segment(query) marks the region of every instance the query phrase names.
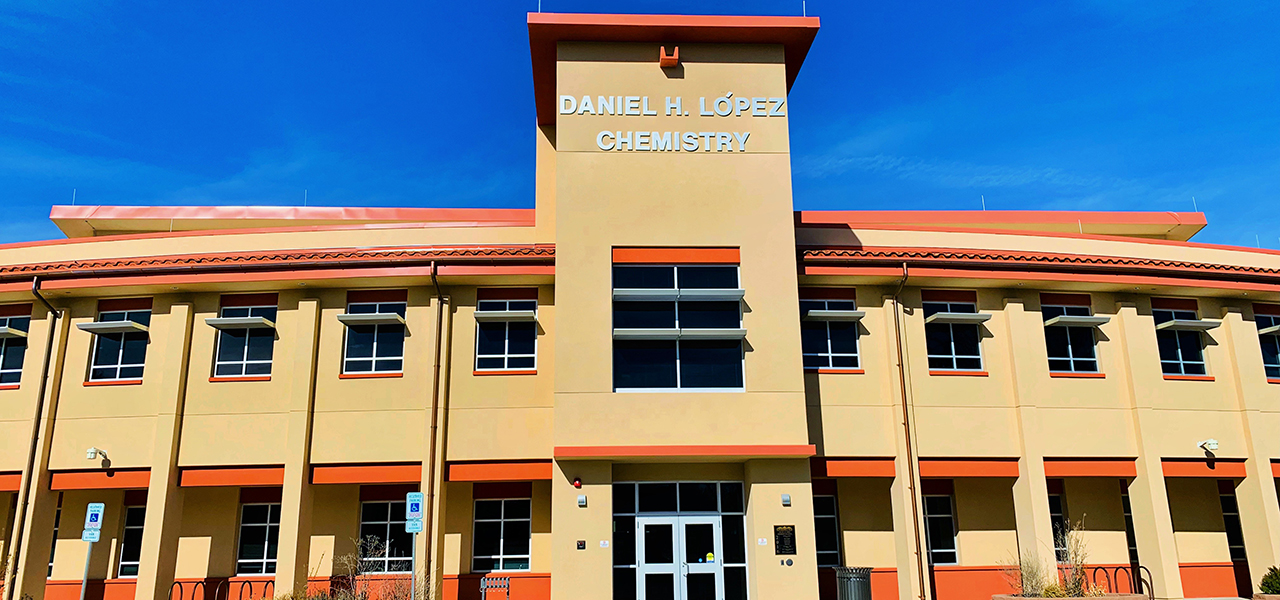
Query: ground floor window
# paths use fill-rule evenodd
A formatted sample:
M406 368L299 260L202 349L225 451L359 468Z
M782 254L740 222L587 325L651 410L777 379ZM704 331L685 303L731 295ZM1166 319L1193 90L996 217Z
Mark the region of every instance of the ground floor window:
M1127 480L1120 480L1123 513L1124 517L1129 559L1131 565L1135 565L1139 564L1139 559L1131 503L1127 490Z
M472 572L480 573L495 571L526 571L530 569L531 498L507 498L503 499L477 499L474 506L473 553Z
M53 571L53 566L57 543L62 511L63 493L59 492L57 501L50 553L47 572L47 578L52 577Z
M822 567L833 567L840 566L840 547L839 542L840 534L837 515L837 498L833 495L814 495L814 508L817 556L817 566Z
M242 504L237 561L237 575L272 574L276 573L276 565L281 507L281 503Z
M934 565L948 565L957 564L958 560L954 503L951 495L924 495L924 501L926 530L930 561Z
M1243 561L1247 559L1242 528L1237 500L1234 491L1234 483L1230 480L1219 480L1219 495L1230 557L1234 561Z
M1068 540L1069 522L1067 517L1065 495L1064 491L1065 484L1063 480L1048 480L1049 493L1048 498L1050 517L1050 523L1053 531L1055 552L1057 561L1062 562L1068 559Z
M412 554L413 536L405 530L406 501L367 501L361 503L360 556L362 564L362 571L369 573L408 573L412 571Z
M127 506L124 510L124 527L120 549L120 555L118 571L119 577L134 577L138 575L146 509L145 506Z

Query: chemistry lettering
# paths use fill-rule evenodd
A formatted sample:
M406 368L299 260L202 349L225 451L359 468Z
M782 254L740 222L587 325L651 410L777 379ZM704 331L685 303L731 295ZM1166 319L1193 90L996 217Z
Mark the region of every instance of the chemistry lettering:
M751 131L601 130L596 134L596 146L603 151L700 152L745 152ZM561 95L559 101L559 114L564 115L620 116L651 117L659 116L657 105L647 96L577 96ZM717 98L698 97L697 112L699 117L725 118L755 117L785 117L785 98L736 96L732 92ZM682 97L666 96L663 105L663 117L690 117Z

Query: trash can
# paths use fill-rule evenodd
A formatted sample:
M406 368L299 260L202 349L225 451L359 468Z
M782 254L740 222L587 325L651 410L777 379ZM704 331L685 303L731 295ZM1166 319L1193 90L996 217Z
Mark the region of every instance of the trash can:
M870 575L873 568L865 567L836 567L837 591L837 600L871 600L871 592Z

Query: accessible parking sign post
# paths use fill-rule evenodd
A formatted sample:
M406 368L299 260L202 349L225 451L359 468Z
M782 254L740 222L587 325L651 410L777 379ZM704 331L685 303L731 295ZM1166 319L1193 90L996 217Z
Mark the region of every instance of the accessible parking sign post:
M423 521L423 507L425 496L422 492L411 492L406 495L405 532L412 534L411 563L412 567L411 582L411 592L413 600L417 600L418 575L416 551L417 545L417 534L424 530Z
M102 524L105 511L105 503L88 503L81 540L88 543L86 554L85 567L82 579L82 588L80 594L80 600L85 600L92 548L94 543L100 541Z

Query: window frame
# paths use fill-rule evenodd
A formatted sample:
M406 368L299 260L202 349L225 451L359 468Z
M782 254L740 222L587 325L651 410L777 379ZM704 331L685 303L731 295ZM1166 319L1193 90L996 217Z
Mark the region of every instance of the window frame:
M1157 353L1163 375L1178 377L1183 376L1200 377L1209 376L1203 333L1196 331L1163 330L1157 329ZM1199 320L1198 311L1180 309L1152 308L1152 317L1156 325L1171 320ZM1161 337L1169 337L1173 339L1177 354L1177 360L1168 360L1160 353ZM1196 341L1195 350L1199 360L1189 360L1184 357L1183 339L1187 339L1184 333L1195 337ZM1200 365L1200 373L1187 373L1187 365ZM1166 365L1177 365L1178 372L1169 372L1165 370ZM1169 319L1161 319L1157 313L1168 313Z
M1263 351L1263 358L1264 374L1268 380L1280 380L1280 333L1265 334L1259 333L1259 341ZM1280 315L1260 313L1255 313L1255 323L1258 331L1273 326L1280 325ZM1267 350L1268 341L1275 349L1275 363L1267 362Z
M125 560L126 552L129 547L128 543L130 530L139 530L140 532L145 530L145 505L125 505L122 511L123 515L119 551L119 556L116 570L118 578L137 578L141 560L131 561ZM138 525L129 525L130 511L141 511L143 515L142 524ZM134 566L134 573L127 575L124 571L127 566ZM141 553L142 533L139 533L138 544L138 552Z
M958 522L954 494L922 494L922 500L925 524L926 540L929 564L933 566L944 566L959 565ZM951 538L951 549L935 550L933 538L929 525L930 519L942 519L949 518L952 533ZM947 498L949 510L949 515L931 515L928 510L928 498ZM934 556L939 553L950 553L954 555L955 560L951 562L936 562Z
M537 326L538 303L536 299L500 298L477 299L476 312L492 312L480 310L483 303L504 303L503 311L516 309L509 308L513 302L524 302L533 303L534 321L498 320L486 321L490 323L502 323L504 327L504 354L480 354L480 331L485 322L476 319L475 338L475 349L473 361L473 368L475 372L495 373L536 371L538 367L538 352L539 338ZM533 327L534 345L532 354L512 354L510 350L510 328L513 323L527 323L531 323ZM479 362L483 358L491 359L496 358L502 358L506 366L501 368L481 367ZM533 358L533 365L529 367L509 367L511 358Z
M407 520L405 516L405 500L368 500L360 502L360 544L364 539L364 528L369 525L383 525L385 530L384 535L380 540L384 547L384 556L374 558L362 557L361 563L382 563L382 570L368 570L362 565L362 571L367 573L388 574L401 574L412 573L412 547L408 556L389 557L391 532L392 528L396 526L403 528ZM364 517L364 507L371 504L382 504L387 505L387 521L366 521ZM392 562L401 563L406 563L404 570L390 570ZM393 510L398 503L400 511Z
M94 337L88 369L88 376L87 381L94 382L129 381L141 381L145 373L145 366L147 351L150 341L148 331L134 331L122 333L100 333L90 334ZM120 322L129 321L150 327L152 308L142 309L108 310L98 312L94 322L104 322L103 317L110 314L124 314ZM141 336L144 340L142 363L135 363L123 364L126 336ZM115 362L111 364L98 364L98 358L102 348L103 340L108 336L120 335L119 348L116 353ZM121 377L120 372L127 368L139 368L142 372L136 377ZM101 369L115 369L115 377L95 377L95 371ZM146 324L130 318L131 313L147 313Z
M1061 563L1066 561L1068 557L1067 536L1069 532L1070 522L1068 516L1068 511L1065 492L1061 493L1048 493L1050 523L1053 534L1054 548L1056 560ZM1054 511L1054 499L1058 500L1057 512Z
M802 361L807 357L826 357L826 366L804 366L805 371L844 370L864 370L860 349L861 337L861 330L860 321L835 321L825 320L821 322L825 331L826 353L803 352L804 343L802 338ZM832 322L852 324L854 335L854 349L853 353L837 352L833 351L831 327ZM823 310L857 310L856 302L852 299L811 299L801 298L799 303L822 303ZM832 366L836 357L852 357L855 364L854 366ZM848 304L847 308L843 306L837 309L831 309L831 303ZM802 320L805 314L802 310L801 316Z
M1227 536L1229 554L1232 561L1247 561L1247 552L1243 537L1243 532L1238 501L1234 491L1228 493L1219 489L1220 506L1224 521L1224 532ZM1227 510L1226 501L1228 497L1236 509L1232 511ZM1233 534L1240 536L1240 544L1232 543Z
M926 361L929 371L980 373L986 369L985 360L982 350L982 324L932 323L924 323L926 338ZM930 354L928 347L928 327L947 327L950 350L950 355L940 355ZM947 309L937 312L955 312L981 314L976 301L930 300L922 301L921 313L927 320L925 305L945 305ZM977 355L961 355L957 353L955 327L974 327L977 341ZM959 359L974 359L978 359L978 366L973 368L960 368L956 366ZM936 367L927 363L935 359L949 359L952 367ZM961 305L972 307L972 311L957 311L952 308Z
M46 579L52 578L58 540L58 536L61 524L61 519L63 511L63 503L64 493L60 491L58 494L52 536Z
M404 346L407 339L407 324L373 324L359 326L364 327L373 327L371 353L369 357L358 357L354 358L350 357L351 331L351 325L344 325L344 336L342 362L340 374L347 376L404 374L405 355ZM356 306L375 305L375 312L359 314L396 314L407 318L407 300L396 300L394 301L348 301L345 308L347 314L358 314L352 312L352 307ZM399 356L378 356L379 334L384 327L401 327L401 350ZM369 361L371 369L366 371L349 371L349 363L355 361ZM401 368L392 370L377 370L378 362L398 360ZM405 309L403 314L393 311L384 311L383 307L390 305L400 305Z
M532 564L532 526L533 508L532 497L484 498L473 499L472 510L472 522L471 573L530 572ZM505 531L507 522L528 522L529 537L528 554L505 554ZM475 550L479 538L476 534L477 524L483 522L491 523L495 522L499 523L499 553L495 555L478 555ZM477 517L476 507L478 503L497 501L501 503L501 516L496 519L487 518L483 519ZM509 501L523 501L529 503L529 516L525 518L506 518L506 508ZM529 565L523 568L511 569L503 568L504 562L510 559L522 559L526 559ZM496 568L488 570L478 568L476 561L480 559L496 561Z
M25 361L25 353L29 345L26 337L14 337L10 338L0 338L0 386L14 386L21 384L21 376ZM27 315L14 315L12 316L0 317L0 326L7 327L16 320L22 320L26 321L26 326L21 328L24 332L29 330L31 316ZM11 351L19 352L18 363L17 367L9 369L3 368ZM4 381L5 376L16 373L17 377L14 381Z
M276 571L278 555L278 540L282 502L242 502L238 517L236 544L235 576L240 577L246 576L273 575ZM244 558L241 554L243 548L245 523L244 519L245 509L252 506L267 506L267 521L263 523L248 523L249 527L266 527L266 536L263 541L263 558ZM260 563L262 567L261 571L255 573L241 571L241 563ZM277 556L270 556L270 546L271 530L274 526L277 536ZM277 507L276 520L272 524L271 515L271 507ZM270 566L270 571L266 570Z
M1044 327L1046 338L1046 352L1050 373L1055 374L1065 373L1070 374L1082 373L1093 374L1101 374L1100 363L1098 355L1098 341L1096 328L1091 326L1071 325L1050 325L1046 323ZM1093 316L1092 308L1088 306L1047 303L1041 306L1043 321L1047 321L1053 318L1045 314L1045 309L1061 309L1063 315L1080 316ZM1050 350L1048 338L1050 328L1060 328L1065 331L1067 357L1049 355ZM1076 348L1073 342L1072 333L1077 330L1087 330L1091 340L1092 358L1077 358L1075 354ZM1053 362L1066 361L1070 368L1066 370L1053 368ZM1092 362L1093 370L1078 369L1079 362ZM1071 309L1078 311L1082 310L1087 314L1081 315L1071 315Z
M814 494L815 544L817 536L816 531L819 527L819 520L830 521L830 525L835 531L836 549L832 551L816 550L816 563L819 568L826 568L842 566L843 553L842 534L839 524L839 503L838 496L834 494ZM830 498L834 509L833 514L818 514L818 498ZM834 555L834 562L829 563L823 562L823 555Z
M233 361L219 361L224 335L229 335L227 330L217 330L213 359L213 378L270 377L273 367L274 358L275 328L263 328L259 329L246 329L246 337L241 359ZM274 339L271 345L271 357L266 360L248 360L249 346L249 338L253 331L270 331ZM248 305L244 306L224 306L219 308L219 318L227 318L226 310L249 310L248 316L262 316L253 314L254 309L273 309L278 316L278 305ZM240 365L240 375L218 374L218 368L223 365ZM246 372L249 364L266 364L268 368L266 373L247 374ZM274 315L270 320L275 321Z

